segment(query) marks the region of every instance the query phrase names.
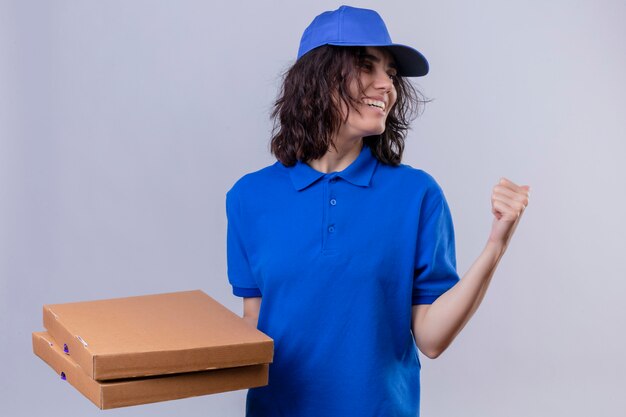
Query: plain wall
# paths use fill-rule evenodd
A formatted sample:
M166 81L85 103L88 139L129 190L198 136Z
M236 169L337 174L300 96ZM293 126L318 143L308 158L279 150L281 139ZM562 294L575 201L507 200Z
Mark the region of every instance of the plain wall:
M240 176L275 162L269 151L270 111L283 72L293 63L302 31L317 14L342 4L328 1L48 1L0 0L0 308L2 375L0 382L0 413L4 416L96 416L102 413L31 353L30 332L42 330L41 306L47 304L200 288L240 315L243 301L232 294L226 278L225 193ZM490 193L500 176L533 187L530 203L479 311L440 359L422 358L422 415L428 417L624 416L626 376L624 237L626 105L626 4L622 1L481 1L414 2L390 0L385 2L359 1L355 6L376 8L386 21L394 41L417 47L429 59L432 72L414 83L432 100L409 134L403 162L431 173L443 188L452 211L457 239L458 271L463 274L482 250L491 226ZM243 416L246 391L228 393L107 411L107 416Z

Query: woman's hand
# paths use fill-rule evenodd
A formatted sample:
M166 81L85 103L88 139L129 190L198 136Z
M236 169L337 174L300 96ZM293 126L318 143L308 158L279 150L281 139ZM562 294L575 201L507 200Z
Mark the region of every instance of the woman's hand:
M528 204L529 200L530 187L527 185L517 185L511 181L503 177L498 184L494 186L491 198L492 206L492 212L494 216L491 232L488 241L506 248Z

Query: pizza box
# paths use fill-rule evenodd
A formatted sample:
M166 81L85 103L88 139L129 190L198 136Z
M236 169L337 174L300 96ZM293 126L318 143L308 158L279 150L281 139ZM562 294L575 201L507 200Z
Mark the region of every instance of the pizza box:
M104 381L97 381L89 377L73 359L71 355L66 354L60 344L46 332L34 332L32 336L33 352L49 365L64 380L68 382L101 409L106 409L164 401L236 390L267 385L269 364L250 365L238 367L152 377L132 378Z
M70 303L44 305L43 310L44 327L47 331L92 380L105 380L182 373L271 363L273 356L273 340L249 324L237 315L200 290Z

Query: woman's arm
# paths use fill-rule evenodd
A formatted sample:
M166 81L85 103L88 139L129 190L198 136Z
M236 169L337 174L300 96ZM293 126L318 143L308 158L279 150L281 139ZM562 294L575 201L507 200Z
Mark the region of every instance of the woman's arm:
M244 297L243 302L243 319L255 328L257 328L259 314L262 297Z
M478 308L486 292L492 277L500 260L504 253L527 204L529 197L529 186L518 186L503 177L498 184L494 187L492 195L492 211L494 218L491 232L487 244L480 255L459 282L430 305L414 305L412 312L412 329L417 346L428 358L436 358L447 348L463 328Z

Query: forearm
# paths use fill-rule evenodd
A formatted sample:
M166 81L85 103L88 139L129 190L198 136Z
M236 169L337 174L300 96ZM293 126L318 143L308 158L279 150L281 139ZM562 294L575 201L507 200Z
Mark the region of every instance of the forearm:
M505 250L504 246L492 242L488 242L482 252L459 282L435 301L419 319L419 323L414 323L414 331L418 345L423 349L432 353L428 356L436 357L447 348L473 315L482 301L499 262Z
M259 318L255 317L244 316L243 319L244 321L254 328L257 328L258 324L258 319Z
M252 327L257 328L258 324L258 320L262 299L261 297L247 297L243 299L243 320L251 325Z

